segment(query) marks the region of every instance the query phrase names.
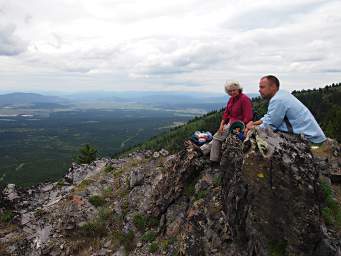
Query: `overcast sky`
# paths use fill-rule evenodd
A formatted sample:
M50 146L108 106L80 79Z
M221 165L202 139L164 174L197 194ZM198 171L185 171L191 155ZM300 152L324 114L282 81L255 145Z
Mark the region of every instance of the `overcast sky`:
M257 92L259 79L262 75L271 74L277 75L281 81L282 87L288 90L318 87L335 82L341 82L341 0L310 0L290 1L268 0L214 0L174 0L170 1L146 0L0 0L0 91L64 91L97 90L154 90L222 92L225 80L239 80L247 92Z

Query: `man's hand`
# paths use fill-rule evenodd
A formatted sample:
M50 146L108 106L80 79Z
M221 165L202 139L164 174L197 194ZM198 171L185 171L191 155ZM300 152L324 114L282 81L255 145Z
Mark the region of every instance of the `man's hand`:
M256 126L255 125L253 121L249 121L251 122L248 122L244 131L244 135L247 136L247 133L252 129Z

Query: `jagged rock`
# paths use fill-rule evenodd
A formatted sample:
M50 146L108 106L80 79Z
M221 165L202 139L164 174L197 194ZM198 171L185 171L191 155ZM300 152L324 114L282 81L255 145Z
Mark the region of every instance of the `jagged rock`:
M154 153L150 150L146 150L144 153L144 155L148 158L152 156L153 154Z
M172 162L164 164L170 168L162 169L161 171L155 178L153 182L152 202L152 206L149 210L148 213L154 216L160 216L166 211L170 204L174 202L182 193L185 185L189 178L194 174L199 171L204 167L202 159L197 159L198 153L193 151L194 152L188 152L188 154L184 152L180 152L176 157L168 159Z
M329 175L337 166L339 150L335 146L326 159L320 155L312 154L306 141L300 137L281 133L274 133L270 130L256 130L245 145L231 134L223 145L222 159L219 166L211 167L208 160L191 147L169 156L167 152L160 150L156 159L151 151L133 152L130 156L117 159L100 159L89 165L73 165L61 182L41 184L27 190L16 189L12 186L0 190L0 213L7 209L13 211L19 220L8 226L0 227L0 254L17 255L151 255L150 251L154 251L153 255L231 255L237 256L256 255L319 255L323 256L340 254L340 234L323 223L320 211L322 198L319 178L321 174ZM89 202L92 195L104 198L105 205L96 207ZM101 171L109 164L114 169L109 172ZM11 201L7 196L16 192L16 198Z
M298 136L280 133L274 133L270 130L258 130L255 135L256 143L266 143L266 151L260 152L252 151L243 156L241 150L242 144L231 136L228 141L222 158L221 167L225 172L223 189L225 208L229 223L232 228L233 239L238 243L244 245L248 254L267 255L275 248L280 248L283 253L290 255L317 255L316 248L322 241L322 234L320 229L319 194L319 172L314 166L308 144Z
M153 154L153 158L159 158L160 157L160 153L158 152L154 152Z
M187 198L186 197L182 197L175 203L171 205L170 206L167 210L166 215L166 232L167 236L175 236L180 232L183 225L185 221L185 214L189 203Z
M68 183L75 184L79 184L83 179L88 178L97 174L101 171L103 167L111 163L110 159L106 159L105 158L95 161L89 165L79 165L75 163L74 162L72 168L70 168L68 172L65 176L64 178Z
M133 169L130 175L130 186L131 188L138 185L141 185L143 181L144 177L143 170L139 169Z
M13 200L20 198L17 193L15 184L8 184L6 188L5 188L3 192L6 196L7 200L11 201L15 201Z
M169 152L167 150L163 149L162 148L159 152L161 155L165 157L165 156L169 155Z

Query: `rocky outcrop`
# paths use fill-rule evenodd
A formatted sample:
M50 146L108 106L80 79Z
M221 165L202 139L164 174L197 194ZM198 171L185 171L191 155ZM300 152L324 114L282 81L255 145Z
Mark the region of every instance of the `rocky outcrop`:
M330 170L339 166L322 160L312 155L308 143L300 137L281 133L274 133L270 130L255 130L244 144L233 135L229 136L223 146L222 158L219 166L211 166L210 162L190 146L175 155L168 155L167 151L154 152L148 151L132 153L125 157L117 159L101 159L89 165L74 165L62 180L55 183L45 184L26 190L17 190L13 184L2 190L0 209L2 216L10 212L14 217L6 224L2 220L0 236L0 255L9 255L190 255L336 255L340 254L340 230L330 225L325 225L321 212L325 200L320 183L322 171L327 177Z
M296 136L272 132L272 130L259 130L251 140L255 140L253 145L262 144L267 151L260 152L252 150L244 155L237 149L242 147L239 142L232 137L226 144L226 148L233 146L236 150L225 150L221 165L224 170L224 208L232 230L234 242L243 249L246 255L300 255L318 255L316 249L322 241L323 234L320 228L320 203L319 172L314 166L309 148L306 142Z

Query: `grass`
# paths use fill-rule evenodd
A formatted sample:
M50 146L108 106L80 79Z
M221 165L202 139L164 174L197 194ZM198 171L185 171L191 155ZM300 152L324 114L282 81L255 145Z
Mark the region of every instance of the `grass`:
M103 169L103 170L105 173L109 173L113 171L115 169L110 165L106 165Z
M133 218L133 222L135 226L139 231L144 232L146 227L147 222L146 217L140 214L136 214Z
M94 195L89 198L89 202L96 207L98 207L103 206L106 202L104 198L105 197L103 197L99 195Z
M321 213L326 224L329 225L334 226L339 230L341 230L341 207L338 202L337 202L333 196L333 192L331 187L327 182L322 180L320 183L321 183L321 187L324 197L325 202L325 206L322 208Z
M109 186L108 186L104 188L102 192L103 197L106 198L111 198L113 195L113 188Z
M98 216L101 221L105 222L112 221L113 219L113 213L112 209L111 209L107 207L101 207L99 210Z
M150 244L149 247L149 251L150 253L154 253L158 251L159 247L157 243L155 242L154 242Z
M123 215L125 216L129 211L129 202L127 198L124 198L121 204L122 212Z
M63 179L59 179L57 183L58 188L59 187L63 187L65 184L65 183Z
M213 178L213 182L214 186L219 187L217 186L221 186L223 181L222 176L218 175L220 176L216 176Z
M90 179L86 179L82 181L81 181L79 185L76 187L75 191L78 192L84 191L86 188L94 182L94 180Z
M142 241L147 242L153 242L156 238L157 234L154 232L152 231L148 231L144 233L144 234L141 238Z
M206 197L208 193L208 191L206 190L202 190L198 192L195 194L195 200L198 200Z
M170 243L169 240L162 240L160 243L161 247L163 251L167 251L169 247Z
M37 218L41 218L45 213L46 215L46 211L41 208L40 208L36 209L36 211L34 212L34 216Z
M114 231L112 234L113 241L116 242L116 245L123 245L127 253L133 250L136 246L135 239L135 235L133 231L131 230L130 230L126 233L125 233L121 231Z
M184 192L185 195L189 197L191 197L193 194L194 196L195 190L196 179L195 182L193 179L193 181L185 185Z
M86 223L80 227L80 233L85 237L101 237L106 235L107 233L105 225L105 223L99 220L95 220Z
M6 210L2 213L0 213L0 222L3 223L10 223L14 217L14 213L13 212L9 210Z
M145 216L141 214L135 214L133 218L133 222L135 226L140 232L144 232L146 228L148 228L157 227L159 224L159 219L158 219L154 217L149 216Z
M272 256L284 256L288 254L286 254L287 242L285 241L270 241L269 246L269 255Z

